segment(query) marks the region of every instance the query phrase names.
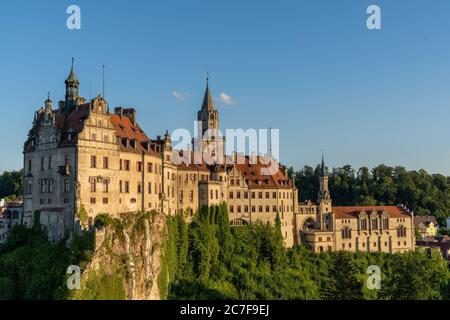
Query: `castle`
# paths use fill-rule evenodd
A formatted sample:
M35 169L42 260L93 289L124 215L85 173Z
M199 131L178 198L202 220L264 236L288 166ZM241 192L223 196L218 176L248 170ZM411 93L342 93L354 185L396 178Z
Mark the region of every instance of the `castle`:
M32 128L24 145L24 223L31 228L37 218L46 230L50 240L55 241L72 232L92 225L97 214L106 213L115 216L121 213L156 210L169 215L184 213L191 217L201 207L224 203L228 206L231 225L236 227L257 221L274 226L277 215L281 222L281 229L286 247L303 242L317 252L341 250L364 251L403 252L414 248L413 213L402 207L333 207L328 185L328 174L323 160L318 204L298 202L298 192L286 167L278 164L277 171L270 175L260 173L270 165L259 157L238 155L223 155L224 137L203 135L199 140L193 140L192 144L208 151L211 156L223 157L230 161L211 163L205 161L184 163L173 160L178 151L173 149L169 132L154 139L147 136L138 124L136 109L117 107L112 114L104 97L99 96L89 101L79 96L79 83L73 65L65 83L66 91L65 100L58 103L58 108L54 108L49 96L43 107L36 111ZM208 82L204 98L197 116L203 134L210 131L215 132L220 128L219 113L214 104Z

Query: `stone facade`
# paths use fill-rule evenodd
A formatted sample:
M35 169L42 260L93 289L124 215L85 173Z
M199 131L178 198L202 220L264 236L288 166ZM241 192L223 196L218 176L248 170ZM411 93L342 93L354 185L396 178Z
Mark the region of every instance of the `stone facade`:
M308 246L316 253L343 250L350 251L398 253L413 250L415 246L414 213L402 206L350 206L344 207L332 206L332 201L328 187L328 175L324 161L322 159L322 171L320 181L320 188L317 205L310 201L300 204L296 217L296 243L302 243Z
M66 82L66 99L60 102L55 110L49 97L45 102L45 106L36 111L34 121L24 148L24 218L28 226L32 226L35 214L39 213L40 222L46 229L51 240L57 240L82 227L89 227L98 214L107 213L116 216L121 213L154 210L171 215L183 212L190 218L200 207L228 203L231 224L236 226L257 221L273 225L279 215L286 246L294 245L294 226L297 207L297 193L292 180L288 177L286 168L280 165L278 172L271 176L260 175L265 165L257 158L254 162L247 156L241 156L241 162L230 161L208 164L204 161L179 164L173 160L174 153L169 132L154 139L149 138L139 126L135 109L118 107L111 114L107 103L101 95L88 102L79 96L79 83L73 67ZM200 146L200 153L206 151L212 157L223 157L229 160L238 155L224 156L224 139L219 134L219 113L214 105L208 84L197 119L201 124L202 137L199 141L193 140L193 147ZM192 158L198 156L194 150Z
M112 114L107 103L101 95L88 102L79 96L79 82L72 67L69 77L66 81L66 99L59 102L58 109L54 110L49 97L43 107L36 111L32 127L24 147L24 223L31 227L37 212L41 223L46 229L51 240L58 240L81 228L91 226L97 214L106 213L116 216L120 213L155 210L168 215L185 212L187 219L191 218L200 207L227 203L231 225L236 227L255 222L274 225L279 216L285 245L306 244L315 252L343 250L358 251L403 252L414 248L413 213L402 207L389 206L379 207L333 207L331 195L328 186L328 175L323 158L318 203L298 203L298 191L284 166L278 165L276 172L270 175L261 174L269 166L260 157L224 154L224 140L219 133L219 113L214 105L208 83L201 108L197 115L202 137L192 141L193 151L173 150L169 132L154 139L149 138L138 124L136 109L117 107ZM174 159L186 151L192 161L199 156L201 161L179 162ZM205 152L212 158L228 160L211 162L202 160Z

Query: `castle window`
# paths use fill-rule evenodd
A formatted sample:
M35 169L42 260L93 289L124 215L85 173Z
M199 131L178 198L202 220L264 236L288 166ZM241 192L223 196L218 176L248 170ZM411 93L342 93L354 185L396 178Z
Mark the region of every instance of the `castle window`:
M64 192L66 192L66 193L70 191L70 181L69 179L65 179L64 182Z
M26 193L28 194L32 194L32 181L28 181Z
M232 199L233 199L233 192L229 192L229 198Z
M52 169L52 158L53 157L49 156L48 167L48 169Z
M259 208L259 213L262 213L263 211L263 206L259 206L258 210Z
M48 191L49 193L53 193L53 187L54 183L53 179L50 179L49 182Z
M389 228L389 219L385 218L384 220L383 218L383 229L388 230Z
M125 193L129 193L129 181L125 181L124 185L125 191Z
M94 133L92 133L91 138L92 141L96 141L96 134Z
M406 227L404 226L401 226L397 227L397 235L399 238L404 237L406 237L406 232L407 234Z
M193 202L194 194L194 193L191 189L189 197L191 202L192 200Z
M277 207L275 204L272 208L273 213L274 212L277 212Z
M275 192L272 193L272 198L275 199L277 198L277 193Z
M90 192L96 192L96 178L90 178Z
M103 182L103 191L104 193L108 193L109 191L109 181L108 179L104 179Z
M123 191L123 184L121 179L119 182L119 193L122 193Z
M266 212L270 212L270 206L266 206Z
M44 170L44 159L42 156L41 161L41 170Z
M45 193L46 181L46 179L42 179L41 181L40 179L40 191L41 193Z
M103 198L103 204L106 204L104 205L108 204L108 198Z
M244 208L244 212L247 213L249 209L250 208L246 205Z
M91 156L91 168L96 168L96 156Z
M261 199L262 199L262 197L263 193L261 192L258 193L258 198Z
M347 227L346 227L342 229L341 232L342 239L351 239L351 229L350 229Z
M256 212L256 207L254 206L252 206L252 211L253 213Z
M219 198L218 194L218 190L215 190L215 195L217 200Z
M237 199L241 199L241 192L237 192Z
M234 213L234 206L230 206L230 212L233 213Z
M30 174L32 170L32 160L30 160L32 159L28 160L28 170Z
M251 198L254 199L255 199L256 195L255 197L255 192L251 192Z
M142 186L141 182L138 182L137 185L137 191L139 194L142 193Z
M124 160L124 170L126 171L130 171L130 160Z
M372 229L375 230L378 228L378 223L377 219L373 219L372 222Z
M136 166L137 172L142 172L142 162L138 161Z
M107 157L103 157L103 168L105 169L109 169L109 158Z
M265 195L266 199L269 199L270 197L270 193L268 192L267 191Z
M152 192L152 186L150 181L148 184L148 194L151 194Z
M147 163L147 169L148 173L152 173L153 171L153 163Z
M367 219L362 219L360 220L361 230L367 230Z
M248 199L248 192L244 192L244 199Z
M237 212L240 213L241 213L241 206L237 206Z
M91 204L95 204L96 202L96 198L91 198L90 201Z

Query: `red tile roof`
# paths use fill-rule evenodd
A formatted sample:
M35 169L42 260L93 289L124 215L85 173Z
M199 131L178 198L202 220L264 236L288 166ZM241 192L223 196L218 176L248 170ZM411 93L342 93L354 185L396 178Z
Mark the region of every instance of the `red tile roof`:
M291 180L286 177L279 166L276 173L272 175L264 175L262 170L270 167L270 166L261 162L261 158L259 156L254 164L250 163L250 157L245 156L245 163L241 164L235 164L235 166L240 172L249 187L254 188L259 188L263 189L268 188L284 188L289 189L293 187Z
M410 214L406 210L401 207L397 206L344 206L342 207L339 206L331 208L333 213L337 219L351 219L357 218L361 211L366 211L364 212L370 213L373 211L384 211L388 212L389 216L393 218L403 218L410 217Z

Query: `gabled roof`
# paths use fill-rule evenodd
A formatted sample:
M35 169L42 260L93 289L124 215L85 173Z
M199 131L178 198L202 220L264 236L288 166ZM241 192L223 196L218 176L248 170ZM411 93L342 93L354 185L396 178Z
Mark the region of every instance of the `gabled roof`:
M136 147L134 148L130 146L128 147L120 143L121 150L125 151L142 153L143 152L148 154L159 155L158 153L153 150L149 148L145 148L143 144L150 144L150 140L138 124L134 125L130 119L126 116L114 115L110 115L110 121L114 126L116 131L115 133L117 138L122 139L134 140Z
M263 189L268 188L284 188L289 189L293 187L291 181L285 176L280 167L277 168L277 172L272 175L264 175L262 170L270 168L270 165L266 164L262 162L260 157L257 157L255 163L251 163L249 156L245 156L244 159L245 162L241 164L236 164L234 165L240 172L242 176L245 180L248 187L253 188L259 188Z
M430 222L434 222L433 223L436 227L438 224L437 220L436 219L434 216L426 215L424 216L415 216L414 219L414 223L417 227L418 226L421 224L425 225L429 225Z
M369 214L374 211L381 212L387 212L391 218L406 218L411 216L404 208L397 206L342 206L332 207L332 212L337 219L356 219L362 211L363 211Z

